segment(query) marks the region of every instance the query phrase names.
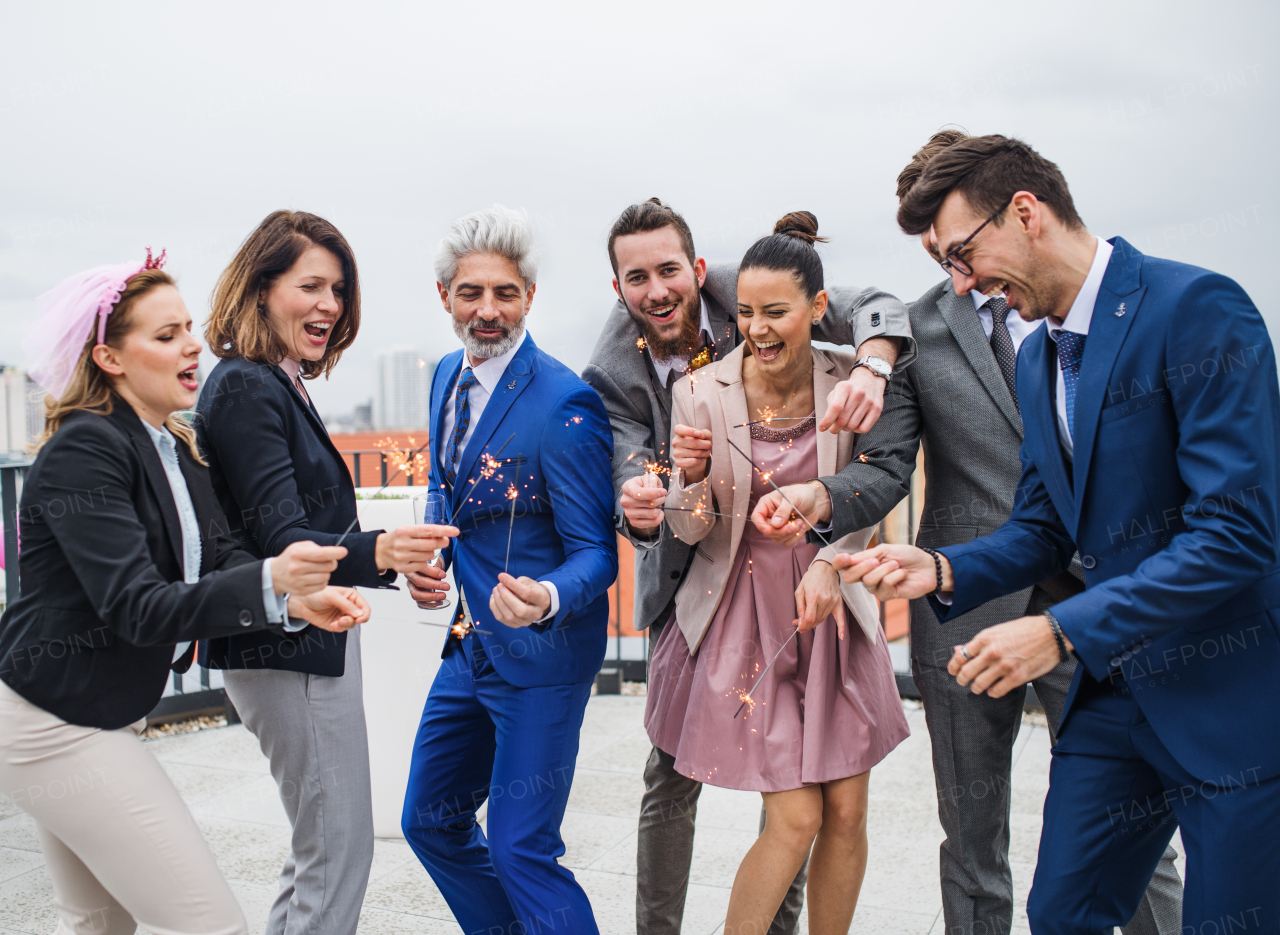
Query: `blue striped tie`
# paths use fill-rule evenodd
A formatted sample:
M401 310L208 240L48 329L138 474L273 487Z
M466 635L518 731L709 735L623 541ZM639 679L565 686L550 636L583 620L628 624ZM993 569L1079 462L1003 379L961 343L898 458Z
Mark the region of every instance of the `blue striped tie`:
M1069 433L1074 441L1074 406L1081 362L1087 335L1062 330L1057 332L1056 344L1060 368L1063 374L1065 389L1065 403Z
M445 460L445 474L451 488L456 482L459 448L468 430L470 417L469 400L469 389L479 382L471 369L467 368L458 381L455 400L455 424L446 449Z

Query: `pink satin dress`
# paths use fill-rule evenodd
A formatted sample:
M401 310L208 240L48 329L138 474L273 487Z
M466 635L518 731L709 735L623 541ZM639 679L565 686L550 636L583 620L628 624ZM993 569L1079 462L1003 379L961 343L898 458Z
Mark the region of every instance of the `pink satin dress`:
M734 559L726 591L697 653L692 656L674 615L662 630L650 668L645 724L653 745L674 756L678 773L721 787L774 793L858 775L876 764L909 735L883 633L872 647L846 608L847 638L839 641L834 616L790 641L741 714L733 718L745 693L792 633L797 615L794 593L819 548L814 545L778 546L748 523ZM752 459L781 486L817 477L817 432L812 418L787 431L752 425ZM751 507L773 487L753 470Z

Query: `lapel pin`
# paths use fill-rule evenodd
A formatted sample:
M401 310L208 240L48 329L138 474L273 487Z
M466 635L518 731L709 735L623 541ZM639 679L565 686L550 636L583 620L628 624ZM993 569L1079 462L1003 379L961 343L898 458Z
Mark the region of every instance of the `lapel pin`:
M1125 303L1121 302L1115 314L1116 317L1123 317L1126 311Z
M517 381L518 380L514 379L505 387L509 390L514 390L517 385Z

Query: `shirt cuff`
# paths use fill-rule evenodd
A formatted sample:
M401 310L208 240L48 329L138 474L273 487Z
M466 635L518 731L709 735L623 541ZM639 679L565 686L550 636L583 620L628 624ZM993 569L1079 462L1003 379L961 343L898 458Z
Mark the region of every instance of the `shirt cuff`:
M264 610L267 622L277 624L283 623L286 632L297 632L305 628L308 624L304 621L292 621L287 618L287 605L289 595L276 595L274 588L274 583L271 568L271 560L267 559L262 562L262 589Z
M951 592L945 596L944 596L943 592L935 592L932 596L941 604L948 607L953 605L954 599L954 592Z
M543 580L539 582L548 590L550 597L550 607L548 613L535 622L540 623L553 619L558 614L559 608L559 603L558 590L555 584L550 581Z

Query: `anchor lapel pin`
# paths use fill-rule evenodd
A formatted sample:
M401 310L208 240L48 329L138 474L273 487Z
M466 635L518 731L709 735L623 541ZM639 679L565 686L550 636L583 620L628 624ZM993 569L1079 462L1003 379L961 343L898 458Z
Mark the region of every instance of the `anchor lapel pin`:
M1125 303L1121 302L1119 306L1115 313L1114 313L1116 317L1123 317L1126 311Z

